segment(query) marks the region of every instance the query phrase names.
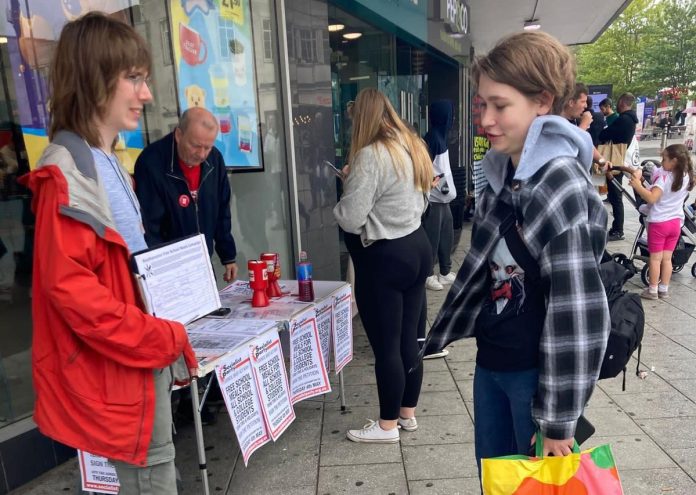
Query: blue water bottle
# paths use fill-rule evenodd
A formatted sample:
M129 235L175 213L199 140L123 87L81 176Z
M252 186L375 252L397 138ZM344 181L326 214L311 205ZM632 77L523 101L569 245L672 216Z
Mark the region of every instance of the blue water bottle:
M312 264L307 259L307 253L301 250L299 262L297 265L297 275L299 300L305 302L310 302L314 301L314 294L312 276Z

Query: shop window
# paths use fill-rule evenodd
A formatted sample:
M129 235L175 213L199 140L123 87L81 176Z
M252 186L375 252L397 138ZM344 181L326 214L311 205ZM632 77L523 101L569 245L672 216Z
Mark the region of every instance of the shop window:
M287 32L287 42L288 58L293 61L296 57L295 52L296 54L295 39L296 39L294 31L291 27L288 27Z
M272 31L272 24L270 19L263 19L262 23L263 33L263 50L264 58L265 62L272 61L273 56Z

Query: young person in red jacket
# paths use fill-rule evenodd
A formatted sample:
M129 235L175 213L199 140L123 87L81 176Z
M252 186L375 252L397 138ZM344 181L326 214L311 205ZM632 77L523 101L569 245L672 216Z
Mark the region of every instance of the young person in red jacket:
M123 494L173 494L176 490L169 392L173 381L172 364L183 355L189 372L194 373L197 364L183 325L145 314L129 266L129 254L146 247L138 203L129 177L112 150L119 131L137 129L143 106L153 98L147 83L152 61L145 41L130 26L99 13L91 13L67 24L61 33L50 70L51 116L48 145L34 171L23 179L34 193L33 207L36 217L33 282L33 378L36 396L34 419L43 434L72 447L107 457L115 463Z

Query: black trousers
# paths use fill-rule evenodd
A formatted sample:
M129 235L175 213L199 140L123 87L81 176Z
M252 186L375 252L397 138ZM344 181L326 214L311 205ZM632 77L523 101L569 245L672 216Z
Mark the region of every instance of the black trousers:
M612 207L613 220L612 222L611 231L621 233L623 233L624 217L624 205L621 190L618 188L612 182L608 184L608 190L607 197ZM619 183L623 183L623 174L620 174L614 177Z
M432 254L429 241L423 229L419 227L415 232L398 239L378 241L364 248L358 235L346 233L344 240L355 265L356 302L367 336L375 356L375 368L380 406L380 419L393 420L398 418L400 407L416 407L421 388L423 371L420 363L413 371L408 372L417 362L419 349L417 334L425 293L425 279L429 276L432 265Z

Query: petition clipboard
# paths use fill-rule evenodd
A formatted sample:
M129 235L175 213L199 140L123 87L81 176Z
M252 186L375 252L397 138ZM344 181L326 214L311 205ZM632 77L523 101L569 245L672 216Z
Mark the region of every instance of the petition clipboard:
M197 234L132 254L131 263L142 298L148 313L161 318L177 321L185 325L222 307L204 234Z

